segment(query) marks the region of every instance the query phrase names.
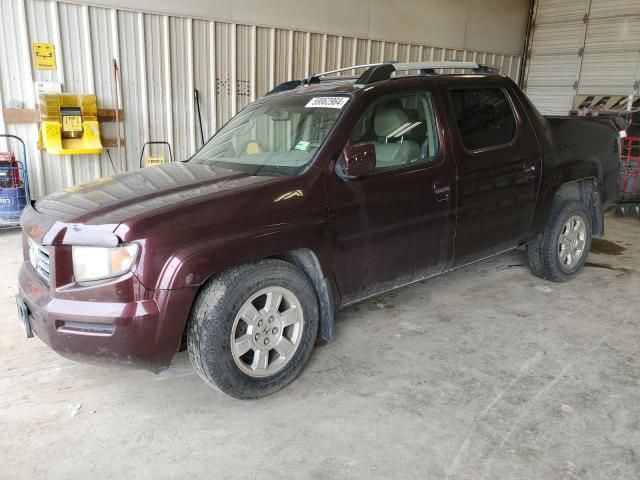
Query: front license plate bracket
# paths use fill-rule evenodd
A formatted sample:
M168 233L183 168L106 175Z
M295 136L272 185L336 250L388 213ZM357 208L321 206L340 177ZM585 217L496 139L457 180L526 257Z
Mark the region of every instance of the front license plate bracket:
M26 304L19 295L16 295L16 302L18 310L18 315L19 321L25 332L27 338L33 338L33 333L30 321L28 308Z

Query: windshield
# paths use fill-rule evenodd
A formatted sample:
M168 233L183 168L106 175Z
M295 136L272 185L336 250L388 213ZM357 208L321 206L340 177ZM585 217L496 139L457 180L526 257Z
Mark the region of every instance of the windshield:
M345 96L281 95L272 97L269 96L246 107L219 131L190 161L196 163L221 166L230 169L243 171L251 175L298 175L310 164L318 150L332 129L349 98Z

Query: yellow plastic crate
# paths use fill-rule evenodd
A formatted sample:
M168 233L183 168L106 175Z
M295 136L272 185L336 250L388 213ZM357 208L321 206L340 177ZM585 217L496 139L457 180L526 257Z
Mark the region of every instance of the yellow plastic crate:
M103 150L100 136L99 123L97 119L97 104L95 95L75 94L42 94L40 99L41 125L39 135L39 147L51 154L58 155L100 154Z

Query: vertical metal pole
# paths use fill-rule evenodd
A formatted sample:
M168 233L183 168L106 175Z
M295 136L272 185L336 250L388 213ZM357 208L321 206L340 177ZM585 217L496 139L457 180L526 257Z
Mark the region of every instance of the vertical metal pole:
M169 16L163 16L163 52L164 72L165 94L165 108L167 129L166 136L168 142L173 146L175 146L173 134L173 113L172 104L173 106L172 91L171 64L170 22Z
M120 48L118 22L118 13L116 9L110 10L110 24L112 35L112 53L113 57L111 63L111 67L113 74L113 93L115 105L116 116L115 120L116 126L116 135L118 158L117 160L120 166L120 171L126 171L127 160L126 149L121 149L121 140L125 131L124 126L121 121L119 114L122 104L119 94L120 89L119 80L117 73L117 67L120 61Z
M305 35L305 43L304 47L305 63L305 69L304 74L305 78L309 77L310 73L310 62L311 56L310 52L311 46L311 35L308 31Z
M271 28L270 31L269 54L269 70L270 74L269 79L269 91L275 87L275 72L276 68L275 61L276 39L276 33L275 28Z
M21 1L17 6L18 13L21 17L21 21L17 23L16 27L18 31L19 39L19 55L23 60L25 65L29 65L29 74L30 80L26 86L22 86L25 103L30 107L37 107L37 100L33 86L34 74L31 68L28 27L25 1ZM41 152L35 146L35 142L31 142L29 158L23 160L32 166L34 166L37 172L37 185L39 192L45 194L45 164ZM37 138L38 132L38 125L24 126L28 138ZM59 40L54 46L59 52L60 46ZM19 126L10 127L17 134ZM7 132L5 124L1 132ZM3 126L3 121L0 121L0 126ZM9 142L4 144L9 148ZM62 65L58 62L58 68ZM26 163L25 168L30 167ZM0 99L0 105L3 105L1 101ZM34 159L29 162L32 157Z
M218 123L217 120L217 76L216 53L216 46L215 23L216 22L212 21L209 24L209 65L210 77L209 87L211 103L210 104L210 127L209 136L213 135L217 130Z
M514 78L520 88L525 89L526 73L528 62L529 51L532 44L535 31L535 25L534 20L537 7L537 0L530 0L529 11L525 36L525 41L522 52L521 59L517 66L517 72Z
M57 52L60 52L62 47L61 41L60 30L60 24L58 10L58 2L51 2L50 5L52 22L51 25L55 48ZM59 57L56 63L56 71L57 81L64 86L65 82L64 69L64 60L59 53Z
M357 38L353 38L352 43L352 54L351 65L357 65L357 61L358 47L359 42ZM350 74L353 74L354 71L350 71Z
M321 58L321 71L326 71L326 60L327 40L327 34L323 34L322 37Z
M256 100L257 78L256 72L257 68L256 62L257 40L257 28L255 25L251 27L251 35L250 58L250 79L251 83L250 90L250 101L252 102Z
M287 80L293 80L293 63L294 54L293 56L294 42L294 34L293 30L289 30L287 34Z
M189 94L187 98L192 100L188 103L189 119L189 138L188 155L195 153L197 146L196 138L195 105L194 91L195 93L194 64L193 23L193 19L187 19L186 22L187 34L186 57L187 65L186 72L188 76L187 81Z
M58 52L62 52L62 46L60 30L59 4L56 2L51 2L52 13L52 30L55 41L55 47ZM69 156L64 156L63 161L65 165L64 171L65 181L65 186L69 186L74 184L74 171L73 162ZM58 55L56 66L57 66L58 80L63 86L63 88L67 87L65 84L64 68L65 60L63 55ZM25 19L25 26L26 24L26 17Z
M82 32L85 45L85 53L84 57L86 74L87 74L86 81L88 91L95 94L94 69L93 53L89 12L89 7L85 5L81 7L83 28ZM93 171L91 175L93 179L102 177L100 156L95 157L91 157L91 164L93 168Z
M140 93L141 109L144 120L142 123L144 139L142 139L142 143L152 140L157 140L150 138L150 123L148 103L148 87L147 78L146 55L146 43L145 22L144 13L139 13L137 17L138 29L139 62L138 66L140 78Z
M230 26L230 31L229 35L230 39L230 46L228 58L230 73L230 89L231 101L230 116L233 117L237 111L237 64L236 53L237 31L236 24L232 23Z

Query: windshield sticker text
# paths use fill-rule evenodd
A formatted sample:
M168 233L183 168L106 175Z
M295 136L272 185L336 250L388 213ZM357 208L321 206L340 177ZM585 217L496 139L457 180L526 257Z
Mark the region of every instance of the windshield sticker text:
M347 97L315 97L306 104L306 108L332 108L341 109L348 102L349 98Z

